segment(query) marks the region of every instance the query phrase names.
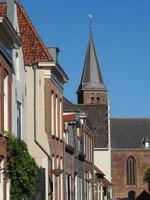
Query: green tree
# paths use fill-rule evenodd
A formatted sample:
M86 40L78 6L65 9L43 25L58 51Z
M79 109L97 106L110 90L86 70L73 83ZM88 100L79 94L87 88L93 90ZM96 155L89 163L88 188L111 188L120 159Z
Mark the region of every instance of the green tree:
M148 188L150 192L150 168L149 168L145 171L144 180L144 181L148 183Z
M10 181L11 179L10 198L12 200L18 200L29 199L35 192L36 177L36 173L37 167L35 162L33 158L32 159L28 151L27 146L23 141L17 138L16 138L11 134L9 134L8 137L8 143L7 147L8 155L8 166Z

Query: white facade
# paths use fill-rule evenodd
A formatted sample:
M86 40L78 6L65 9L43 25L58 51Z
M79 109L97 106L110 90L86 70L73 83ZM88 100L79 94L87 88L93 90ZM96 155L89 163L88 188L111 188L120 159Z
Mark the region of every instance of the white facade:
M25 128L26 126L26 121L25 123L26 117L26 103L25 99L26 81L26 74L24 66L23 54L22 47L21 47L17 49L13 49L12 53L13 67L13 79L12 84L13 82L12 89L12 131L15 136L20 138L24 140L26 132ZM17 33L19 33L19 29L17 13L17 8L16 4L12 2L8 4L7 15L9 19Z
M45 113L44 92L44 71L43 69L39 69L33 70L32 66L26 66L26 71L27 75L26 82L27 86L26 97L26 109L27 107L26 116L26 134L27 132L25 141L28 146L28 150L31 155L35 160L38 166L45 169L45 193L46 195L45 200L48 200L48 196L49 190L48 192L49 184L49 175L48 177L49 166L50 150L47 135L45 131Z
M101 169L106 176L105 175L106 179L108 179L111 183L111 151L110 147L109 149L100 149L96 148L98 149L94 149L94 164L100 169Z

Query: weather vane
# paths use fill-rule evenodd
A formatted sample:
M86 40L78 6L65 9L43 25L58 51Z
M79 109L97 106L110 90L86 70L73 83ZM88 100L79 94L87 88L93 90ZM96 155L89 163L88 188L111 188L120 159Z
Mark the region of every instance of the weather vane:
M93 15L91 14L88 15L89 19L89 22L90 32L92 28L92 21Z

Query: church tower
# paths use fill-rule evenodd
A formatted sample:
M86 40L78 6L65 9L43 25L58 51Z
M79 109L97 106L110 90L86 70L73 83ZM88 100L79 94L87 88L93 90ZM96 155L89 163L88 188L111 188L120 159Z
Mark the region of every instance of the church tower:
M90 104L107 105L107 90L104 84L98 61L95 48L93 39L91 31L90 32L90 36L88 45L83 69L81 80L77 93L78 97L78 104Z
M97 148L108 148L109 146L109 139L108 112L108 106L107 89L104 84L100 68L97 57L95 48L92 33L90 29L90 36L88 44L84 63L82 75L79 87L77 91L77 98L78 100L77 109L87 114L87 116L92 123L95 129L96 134L94 147Z
M111 159L110 136L110 122L109 115L108 92L105 86L99 64L94 44L94 42L91 30L90 31L90 35L85 58L84 63L83 70L80 83L77 91L77 95L78 103L76 104L71 103L69 100L65 99L64 107L64 111L68 111L70 112L75 111L84 112L92 124L95 131L94 140L94 161L95 165L99 167L106 175L106 178L111 182Z

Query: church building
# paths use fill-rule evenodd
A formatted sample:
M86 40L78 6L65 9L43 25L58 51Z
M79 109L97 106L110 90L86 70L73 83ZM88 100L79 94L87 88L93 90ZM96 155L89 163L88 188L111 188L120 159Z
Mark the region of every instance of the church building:
M64 99L64 111L80 111L85 112L88 118L92 123L95 131L94 154L94 161L95 165L99 167L106 175L107 179L112 182L114 189L114 198L122 200L132 200L144 198L146 200L147 196L149 200L148 186L143 180L145 171L150 165L150 119L144 119L140 118L138 119L110 118L109 109L108 91L104 83L102 75L95 48L92 33L90 29L90 36L85 58L81 80L79 87L77 91L77 97L78 101L76 105L72 103L67 99Z

